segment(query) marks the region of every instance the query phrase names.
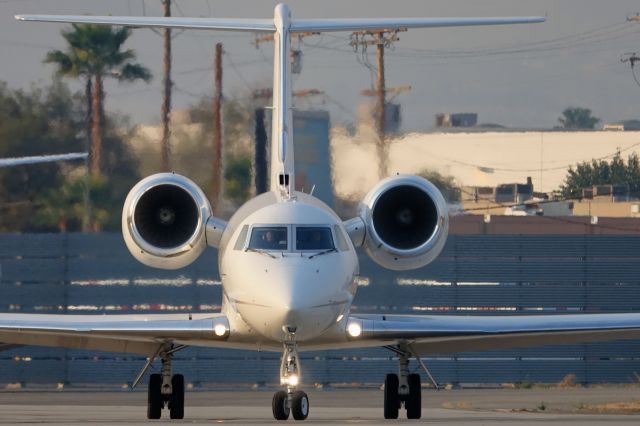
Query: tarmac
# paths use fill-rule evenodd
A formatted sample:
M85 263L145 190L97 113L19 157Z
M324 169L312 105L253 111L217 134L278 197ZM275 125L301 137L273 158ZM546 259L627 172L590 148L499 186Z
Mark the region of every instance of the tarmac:
M272 390L239 391L231 390L186 392L185 420L168 420L168 412L163 411L163 420L146 420L146 391L116 391L66 390L34 390L0 391L0 425L138 425L183 423L196 425L227 424L256 425L282 423L273 420L271 412ZM431 425L579 425L636 425L640 423L640 410L633 414L584 413L587 407L595 411L604 404L615 402L640 401L640 386L552 389L464 389L436 391L423 389L423 419L419 422ZM382 414L383 391L370 389L350 390L309 390L310 414L305 423L317 425L355 424L372 425L387 425L391 423L416 423L416 420L406 420L402 411L398 421L384 421Z

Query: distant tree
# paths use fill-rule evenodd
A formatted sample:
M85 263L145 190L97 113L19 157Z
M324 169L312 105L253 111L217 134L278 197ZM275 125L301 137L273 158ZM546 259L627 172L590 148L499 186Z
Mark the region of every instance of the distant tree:
M632 153L628 158L626 164L619 152L610 161L593 159L591 162L586 162L578 163L575 167L570 167L565 178L564 184L558 190L559 195L564 198L582 198L582 189L591 187L595 185L628 185L630 193L635 194L640 194L640 159L636 153Z
M625 130L628 131L635 131L640 130L640 120L636 119L631 119L629 120L624 120L620 122L619 123L623 125Z
M56 80L50 87L33 86L28 90L10 90L5 83L0 82L0 157L14 157L83 151L83 142L78 136L82 127L82 108L66 86ZM33 223L34 214L43 201L42 196L50 189L59 187L64 180L63 170L75 167L79 162L64 162L20 166L0 169L0 232L11 232L42 229Z
M244 203L249 198L252 180L251 169L251 157L247 155L238 155L228 159L225 166L224 177L225 197L237 205Z
M596 124L600 121L600 119L592 116L592 112L589 108L569 107L562 112L562 116L558 120L564 129L572 130L579 129L594 129Z
M222 177L223 189L222 194L225 199L238 206L248 200L252 193L253 186L252 175L252 161L254 146L254 130L253 115L254 105L240 102L236 100L228 99L223 102L223 166ZM212 154L212 136L214 128L212 104L210 98L204 98L190 108L190 114L193 122L201 124L202 132L197 143L187 144L181 143L176 145L174 156L176 166L184 165L189 171L194 169L194 164L198 164L199 171L195 172L200 174L207 172L207 177L195 180L209 193L213 183ZM193 171L188 174L194 175Z
M457 185L453 176L443 175L436 171L432 170L423 170L417 173L418 175L423 177L435 185L441 192L448 203L455 203L460 201L461 197L461 191L458 185Z
M0 169L0 232L68 231L79 231L86 214L85 205L86 171L84 162L75 161L21 166ZM83 142L81 136L84 123L82 110L84 101L80 94L73 95L63 83L56 79L51 86L42 88L35 86L28 90L10 90L5 83L0 82L0 157L13 157L83 151ZM128 122L107 116L105 120L105 146L103 162L107 177L94 177L88 180L92 204L92 217L93 229L117 230L120 226L120 213L124 199L129 189L139 178L138 165L124 141L128 135L121 130L128 127Z
M134 62L135 54L132 49L122 50L123 45L131 33L129 29L123 28L116 29L109 26L89 24L72 24L72 29L62 31L62 35L68 44L68 48L65 52L58 50L48 52L44 62L56 63L58 67L57 73L66 77L77 78L81 77L86 79L85 93L87 97L91 96L91 102L87 101L87 114L91 112L91 133L90 166L92 175L99 176L101 172L102 162L101 158L105 124L103 107L104 99L103 80L107 77L113 77L121 81L134 81L140 79L148 82L152 78L149 70L141 65Z

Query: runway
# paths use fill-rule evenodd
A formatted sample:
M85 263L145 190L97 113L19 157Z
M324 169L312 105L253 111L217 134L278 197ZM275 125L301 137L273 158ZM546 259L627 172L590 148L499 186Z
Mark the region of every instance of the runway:
M42 424L47 425L135 425L187 423L197 425L214 423L252 425L283 423L274 421L271 414L271 391L193 391L186 394L185 420L179 421L150 421L146 419L146 393L141 391L44 391L23 390L0 392L0 425ZM495 389L436 391L425 389L423 395L423 423L431 425L485 425L498 423L502 425L548 425L592 424L637 425L640 420L640 414L581 414L584 408L612 402L640 401L640 386L623 387L513 390ZM382 425L391 423L382 419L382 392L378 390L309 390L311 412L305 423L317 425L355 424ZM404 419L401 412L401 423L416 422Z

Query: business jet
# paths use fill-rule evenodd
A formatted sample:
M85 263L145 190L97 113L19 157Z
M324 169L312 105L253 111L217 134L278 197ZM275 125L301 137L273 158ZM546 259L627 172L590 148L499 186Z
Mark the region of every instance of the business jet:
M43 155L22 157L4 158L0 158L0 168L11 167L23 165L39 164L43 163L76 160L88 158L88 153L82 152L78 153L57 154L51 155Z
M17 15L17 20L101 24L125 26L261 32L275 35L270 182L270 191L255 197L239 208L228 222L213 216L211 206L202 190L188 178L174 173L160 173L147 177L132 188L125 201L122 216L122 230L126 245L134 257L147 266L168 269L185 268L208 247L216 247L224 297L220 313L124 315L72 315L0 314L0 341L9 344L39 345L142 354L149 358L132 384L137 385L155 359L161 360L161 373L149 375L147 418L158 419L166 407L172 420L184 417L184 377L173 373L172 356L188 346L249 349L282 352L279 377L282 388L272 397L273 418L305 420L309 413L309 398L302 388L303 371L299 355L302 351L375 347L385 347L398 356L398 372L387 375L384 381L383 417L394 420L402 409L408 418L421 418L421 375L409 372L410 359L430 374L420 357L426 354L567 343L640 338L640 314L615 314L504 316L397 315L352 313L350 308L356 294L359 271L356 249L362 247L377 264L396 271L424 267L438 256L446 242L449 221L446 203L438 189L426 179L412 175L396 175L383 179L363 199L357 216L343 221L331 208L311 195L295 190L290 51L291 36L304 32L392 30L397 29L534 23L545 21L539 17L474 18L342 19L294 19L287 5L276 5L273 19L230 19L202 18Z

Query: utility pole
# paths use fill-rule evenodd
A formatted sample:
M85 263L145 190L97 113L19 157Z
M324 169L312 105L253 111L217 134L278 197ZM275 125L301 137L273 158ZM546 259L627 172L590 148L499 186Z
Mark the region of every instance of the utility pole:
M640 57L634 52L632 53L628 53L623 56L620 61L623 63L629 63L632 75L634 80L636 84L640 87L640 81L636 75L634 66L636 62L640 61ZM635 15L627 18L627 22L636 22L636 23L640 22L640 12Z
M622 57L621 60L622 63L629 63L632 75L633 78L636 84L640 87L640 81L636 75L635 68L635 63L639 61L640 61L640 57L636 55L635 51L634 53L628 54L627 55Z
M376 127L379 141L379 145L384 145L385 133L385 122L386 118L385 109L386 98L385 85L384 50L384 33L381 32L377 34L377 47L376 51L377 65L377 82L376 86L377 98L375 116L376 114ZM383 172L381 177L386 177L386 170L379 170ZM386 157L384 161L386 162Z
M268 191L267 149L267 135L265 125L265 107L257 107L255 110L255 138L254 169L255 171L254 180L256 195L264 193Z
M402 30L392 30L394 31L360 32L354 32L351 36L351 45L355 51L361 50L362 54L365 55L368 46L376 45L377 68L376 89L375 87L376 99L376 104L374 112L374 117L377 136L376 147L379 160L379 177L382 178L386 177L388 173L388 148L385 139L386 101L385 76L384 49L389 46L394 42L399 40L397 33Z
M171 171L171 163L170 159L171 155L170 136L171 95L172 95L171 67L172 63L171 40L171 28L165 28L163 34L163 45L164 49L163 62L163 101L161 109L161 118L163 130L162 137L162 170L166 172ZM171 0L162 0L164 12L164 17L171 17Z
M213 101L213 119L214 123L213 136L213 179L211 200L214 205L214 209L218 208L221 190L221 181L223 177L221 164L222 150L222 135L221 131L222 123L221 113L222 91L222 43L217 43L215 47L214 70L215 89Z

